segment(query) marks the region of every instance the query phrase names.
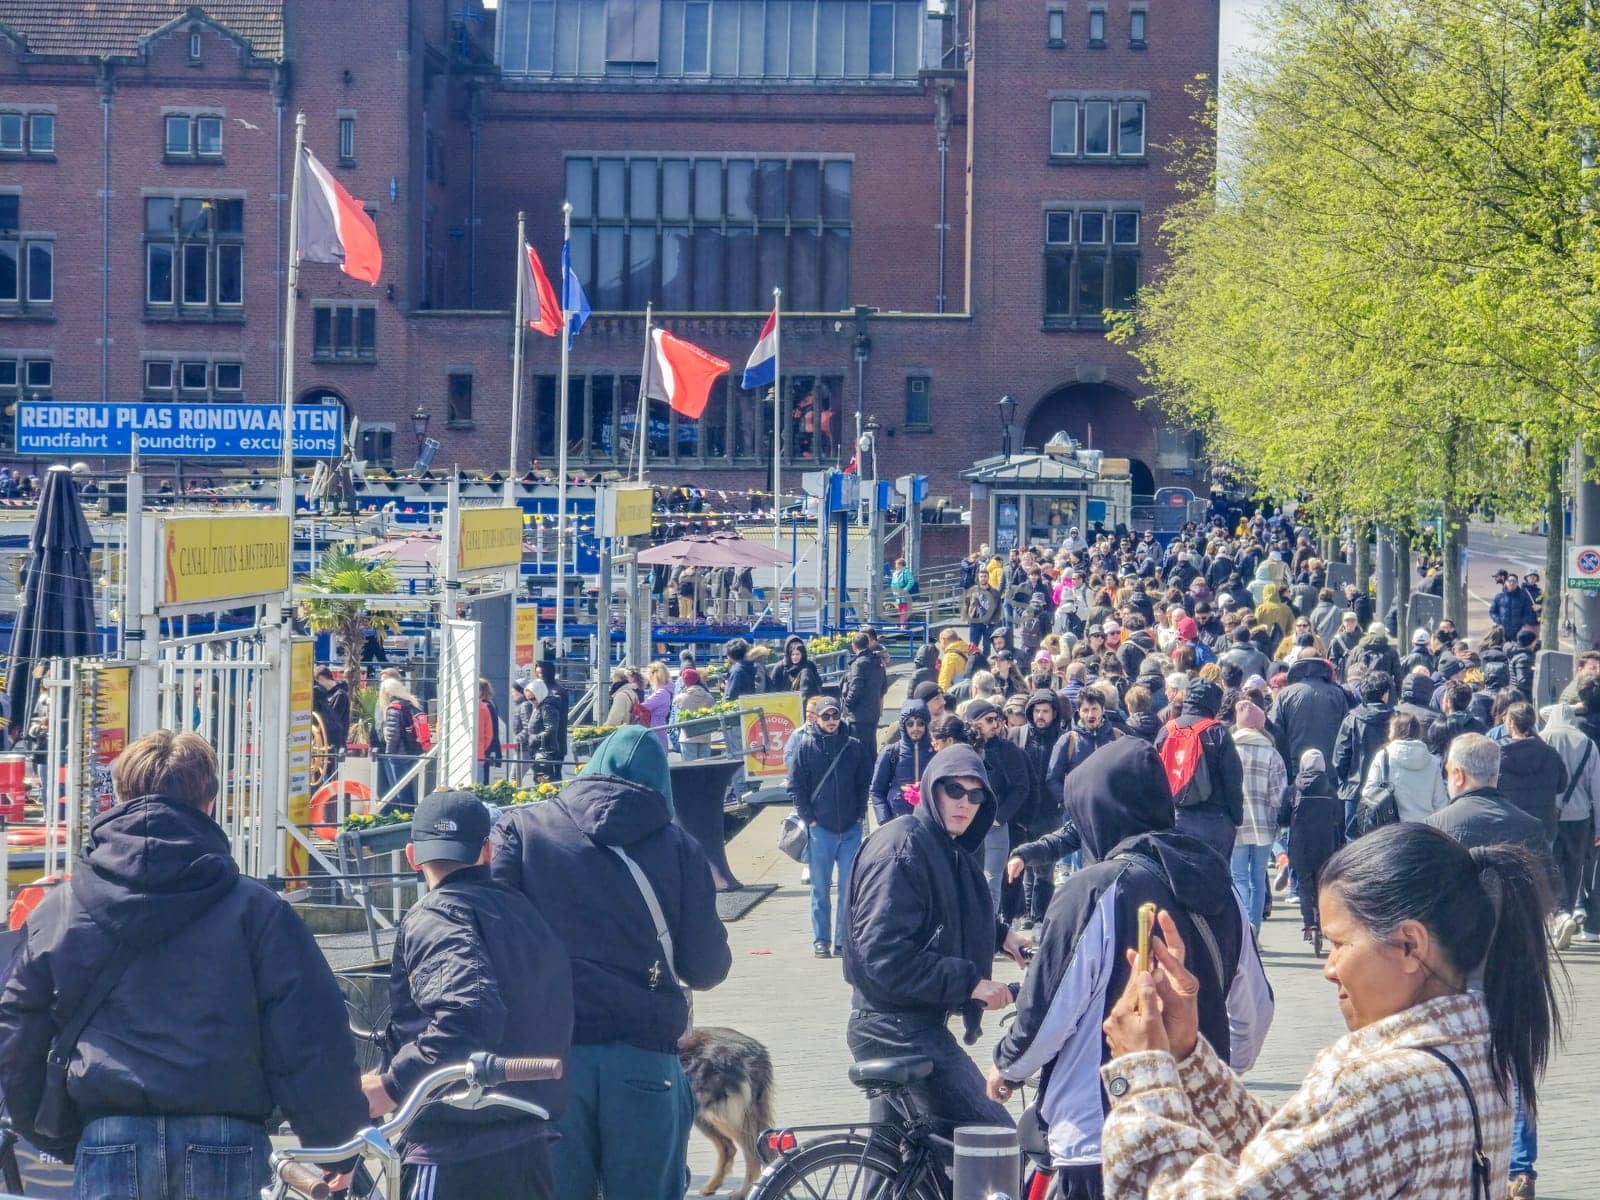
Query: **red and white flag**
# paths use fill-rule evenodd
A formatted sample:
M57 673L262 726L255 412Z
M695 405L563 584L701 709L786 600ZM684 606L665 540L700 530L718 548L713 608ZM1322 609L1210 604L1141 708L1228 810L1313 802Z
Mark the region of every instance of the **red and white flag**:
M518 284L521 294L522 316L530 328L547 336L556 336L561 329L562 315L558 300L537 253L531 246L524 244L518 268Z
M692 419L698 419L706 407L711 386L717 377L729 371L731 364L684 340L658 328L650 331L652 364L647 394L651 398L666 401L677 412Z
M382 254L374 222L357 199L351 196L328 172L307 147L303 147L303 172L300 190L296 249L300 262L337 263L345 274L373 285L379 281L382 268Z

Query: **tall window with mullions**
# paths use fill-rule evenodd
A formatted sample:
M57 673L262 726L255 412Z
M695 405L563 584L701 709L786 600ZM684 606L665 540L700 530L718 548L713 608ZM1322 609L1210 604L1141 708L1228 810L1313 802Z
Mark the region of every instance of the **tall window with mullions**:
M847 158L571 157L566 161L566 195L573 208L573 262L593 306L602 311L642 311L648 302L665 311L756 312L768 308L773 287L782 287L786 311L834 312L848 309L852 164Z

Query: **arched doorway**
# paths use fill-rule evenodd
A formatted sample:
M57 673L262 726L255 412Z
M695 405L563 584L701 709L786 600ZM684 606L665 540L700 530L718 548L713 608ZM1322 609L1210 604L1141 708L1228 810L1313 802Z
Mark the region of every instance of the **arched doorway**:
M1103 450L1108 457L1128 458L1134 494L1151 495L1156 487L1151 465L1157 461L1157 441L1154 423L1145 411L1136 406L1132 394L1108 383L1075 383L1061 387L1042 398L1027 417L1023 445L1041 449L1056 432L1064 431L1086 447Z

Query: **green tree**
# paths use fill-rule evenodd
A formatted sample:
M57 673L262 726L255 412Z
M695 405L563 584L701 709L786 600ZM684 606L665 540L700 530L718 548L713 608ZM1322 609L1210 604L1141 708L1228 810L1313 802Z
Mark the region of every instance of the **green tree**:
M329 547L303 584L304 590L315 594L304 602L309 626L315 632L332 634L344 663L345 676L354 690L361 681L361 655L368 632L391 633L399 629L399 617L395 612L372 608L370 596L397 592L399 580L392 565L385 561L369 561L357 558L344 546Z

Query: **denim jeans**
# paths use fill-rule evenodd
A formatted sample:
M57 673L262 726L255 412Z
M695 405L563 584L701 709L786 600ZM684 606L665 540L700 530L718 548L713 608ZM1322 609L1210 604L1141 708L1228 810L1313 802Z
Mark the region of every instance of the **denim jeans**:
M712 757L712 749L709 741L694 741L686 739L681 739L679 747L681 756L684 761L694 761L699 759Z
M845 931L845 913L851 869L863 837L862 822L857 822L848 830L838 834L814 823L809 829L808 856L810 876L813 942L829 946L842 945ZM830 887L836 866L838 874L837 899L830 905ZM830 924L830 918L836 911L836 924Z
M1236 845L1231 856L1231 871L1234 886L1244 903L1253 928L1259 933L1266 897L1266 870L1271 857L1271 845Z
M564 1200L593 1200L602 1194L606 1200L680 1200L684 1193L688 1139L695 1113L694 1099L677 1056L616 1043L573 1045L567 1069L572 1091L568 1106L555 1125L562 1138L550 1153L556 1196Z
M114 1197L144 1197L159 1200L258 1200L260 1189L269 1182L270 1143L264 1125L226 1116L113 1116L94 1119L86 1125L74 1161L73 1200L110 1200Z
M923 1016L853 1009L847 1024L846 1039L854 1062L887 1057L926 1056L934 1061L932 1074L906 1088L906 1095L915 1110L932 1118L940 1135L949 1139L955 1126L972 1124L1014 1127L1015 1122L1005 1107L986 1097L983 1077L975 1063L942 1022ZM880 1098L871 1101L871 1120L882 1121L889 1115L888 1104Z
M998 823L991 827L985 837L983 847L983 866L995 912L999 913L1004 885L1006 864L1010 848L1010 831L1006 825Z
M1514 1092L1515 1105L1508 1173L1512 1176L1525 1175L1532 1179L1538 1178L1534 1165L1537 1157L1537 1131L1532 1121L1528 1118L1519 1094Z

